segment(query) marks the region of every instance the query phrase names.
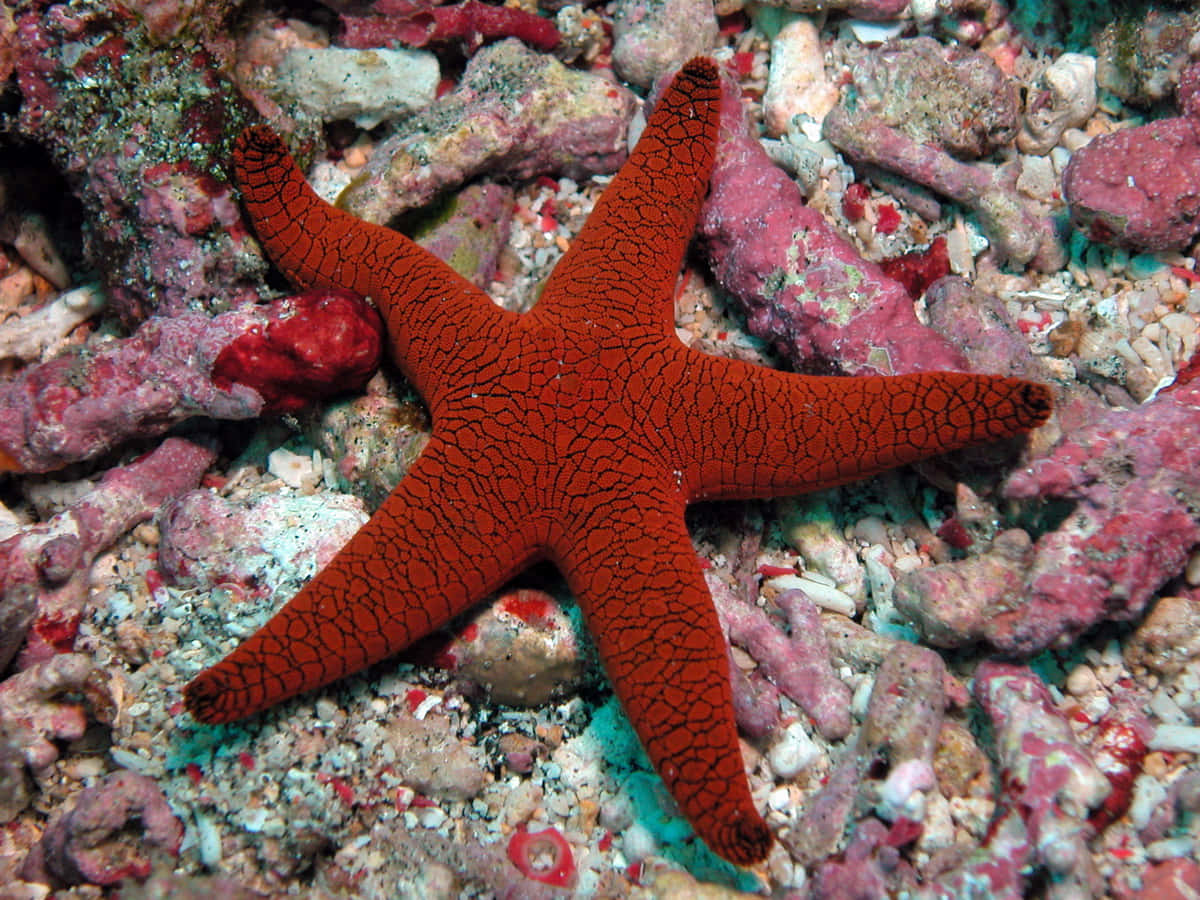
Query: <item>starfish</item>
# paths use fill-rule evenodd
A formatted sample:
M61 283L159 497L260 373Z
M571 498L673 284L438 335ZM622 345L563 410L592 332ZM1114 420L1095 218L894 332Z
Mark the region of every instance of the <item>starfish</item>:
M234 149L235 170L247 212L276 265L300 286L339 286L372 297L383 314L395 361L429 407L434 428L429 444L392 494L331 562L257 633L185 687L186 708L202 723L237 720L388 658L451 620L537 560L556 563L580 605L615 692L668 790L704 841L720 856L743 866L764 860L773 840L750 795L732 708L726 643L683 518L690 500L796 494L847 482L945 451L1024 432L1046 420L1052 403L1046 386L1011 378L948 372L856 378L803 376L704 354L683 345L673 332L673 290L713 164L718 123L718 69L709 58L687 62L665 90L634 150L549 278L535 308L523 315L505 311L446 265L392 230L360 221L318 199L276 136L262 125L243 132Z

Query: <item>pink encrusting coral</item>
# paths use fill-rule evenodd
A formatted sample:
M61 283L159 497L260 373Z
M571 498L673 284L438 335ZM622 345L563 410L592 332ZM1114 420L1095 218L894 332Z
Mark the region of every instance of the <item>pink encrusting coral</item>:
M849 374L892 374L931 369L963 369L964 361L957 349L917 320L907 290L864 259L818 212L806 204L798 186L773 164L746 126L739 88L726 77L723 86L719 149L708 198L702 209L698 230L715 276L743 304L751 332L770 342L797 365L830 366Z
M1200 61L1184 71L1179 83L1177 101L1182 115L1099 136L1073 156L1064 176L1063 191L1076 224L1094 240L1145 250L1184 249L1200 232L1200 199L1195 190L1200 174Z
M50 824L39 843L26 859L21 874L26 880L66 887L80 884L115 885L130 878L145 879L150 873L153 861L150 851L155 850L177 857L183 837L183 825L171 810L164 795L152 778L127 771L119 771L81 792L70 809ZM142 836L131 835L127 826L132 820L139 823Z
M961 646L982 639L1005 651L1025 653L1067 644L1101 622L1135 620L1162 585L1182 572L1200 539L1200 525L1193 512L1200 503L1200 443L1194 439L1200 428L1200 382L1191 382L1165 392L1138 409L1113 411L1067 436L1052 452L1011 475L1004 490L1011 499L1068 500L1074 507L1057 528L1034 541L1018 529L1002 534L988 553L964 562L953 562L909 573L899 580L897 602L927 638L940 646Z
M366 14L340 14L343 31L341 42L343 46L360 48L385 46L394 41L413 48L453 41L462 43L468 53L474 53L485 42L512 36L539 50L548 51L554 49L560 39L559 31L549 20L520 8L489 5L473 0L437 6L412 3L410 11L385 9ZM383 1L377 6L394 8L397 4Z
M91 567L97 556L134 525L150 518L165 501L195 486L216 455L211 442L170 438L144 457L128 465L109 470L98 485L63 512L45 522L21 530L0 543L0 604L6 605L33 596L36 602L32 617L23 616L29 630L17 664L22 668L72 649L89 590Z
M200 415L223 419L240 419L299 409L318 397L361 387L375 370L382 353L382 328L376 311L360 297L343 292L315 291L210 317L198 312L150 319L127 338L100 342L26 369L0 386L0 471L46 472L98 455L132 439L152 437L189 418Z

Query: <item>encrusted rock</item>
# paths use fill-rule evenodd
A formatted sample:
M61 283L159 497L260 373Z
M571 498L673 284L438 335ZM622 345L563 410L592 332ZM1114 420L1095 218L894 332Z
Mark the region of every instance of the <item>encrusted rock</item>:
M399 716L387 726L387 741L396 760L395 770L407 786L430 798L442 800L465 800L475 796L482 790L487 780L487 775L468 750L435 715L423 721L411 716Z
M634 101L632 93L601 77L568 69L553 58L531 51L513 37L481 49L470 61L456 90L409 119L406 131L379 145L364 170L340 196L337 204L359 218L382 223L409 209L424 205L440 193L480 173L502 171L514 178L526 178L541 173L559 172L575 177L616 170L626 155L626 132Z
M1094 240L1140 250L1159 251L1186 248L1200 230L1200 196L1193 188L1200 180L1200 119L1180 116L1100 136L1075 152L1063 176L1063 194L1070 207L1073 222Z
M716 40L718 28L710 0L620 0L615 5L613 21L613 67L620 79L642 87L649 87L660 75L681 65L694 56L709 52Z
M523 589L502 594L495 602L480 610L441 653L439 658L448 663L456 673L483 686L494 701L512 705L533 706L547 702L555 693L567 688L581 676L584 670L572 623L552 596L537 590Z
M1177 674L1200 655L1200 600L1195 595L1162 597L1157 602L1126 644L1123 651L1126 663L1131 667L1142 667L1166 676Z
M1195 37L1200 29L1200 12L1151 8L1141 18L1128 14L1116 17L1096 36L1097 78L1100 87L1133 104L1145 107L1168 98L1174 89L1180 73L1191 57L1200 54L1200 47L1195 44Z
M855 123L866 118L897 129L916 142L934 145L961 159L974 159L1011 143L1018 131L1018 100L1016 87L987 55L972 50L950 50L930 37L892 40L880 47L870 49L853 44L849 61L852 83L843 89L839 106Z
M22 869L22 878L61 887L84 884L113 885L127 878L144 879L149 875L152 863L150 852L157 850L173 856L178 854L183 835L183 825L171 810L162 792L151 778L122 769L81 792L70 809L52 820L47 827L40 842L27 858ZM141 824L136 830L127 827L133 819Z
M252 592L266 595L286 584L298 585L315 574L369 518L358 498L330 492L307 495L264 491L241 499L225 498L205 489L187 493L165 507L159 517L160 533L159 566L169 581L179 587L208 588L235 583Z

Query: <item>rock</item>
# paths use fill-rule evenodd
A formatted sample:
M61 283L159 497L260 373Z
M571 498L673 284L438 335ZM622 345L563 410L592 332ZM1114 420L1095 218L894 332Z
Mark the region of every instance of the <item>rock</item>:
M1186 248L1200 231L1200 196L1195 187L1200 181L1200 119L1177 117L1103 135L1076 151L1064 173L1063 191L1074 224L1095 241L1146 251L1178 250Z

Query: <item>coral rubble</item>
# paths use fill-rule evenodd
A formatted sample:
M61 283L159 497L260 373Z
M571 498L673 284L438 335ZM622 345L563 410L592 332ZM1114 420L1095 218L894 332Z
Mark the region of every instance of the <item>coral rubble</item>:
M0 146L0 824L0 895L129 896L654 896L1159 898L1200 892L1200 293L1200 15L1191 9L1101 5L907 0L621 0L614 4L322 0L275 13L240 1L31 1L0 10L0 71L9 82ZM697 505L688 521L724 629L744 761L757 805L779 842L762 866L740 871L708 854L673 807L609 692L568 590L549 568L538 568L403 657L233 727L202 727L182 711L181 685L256 628L330 557L397 483L431 434L430 416L386 360L373 299L324 290L289 296L264 260L228 177L229 146L244 125L265 118L285 137L320 192L354 215L404 230L512 311L526 310L633 142L658 84L691 54L713 54L723 71L717 166L675 302L679 339L712 352L819 374L871 375L947 369L1003 373L1050 384L1055 416L1027 440L952 455L869 483L770 504Z

